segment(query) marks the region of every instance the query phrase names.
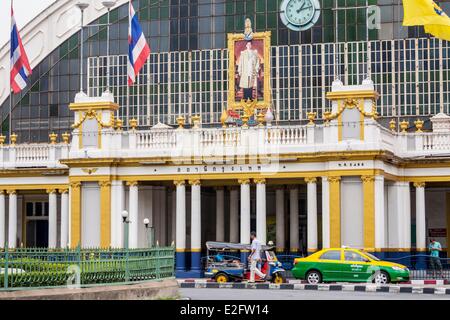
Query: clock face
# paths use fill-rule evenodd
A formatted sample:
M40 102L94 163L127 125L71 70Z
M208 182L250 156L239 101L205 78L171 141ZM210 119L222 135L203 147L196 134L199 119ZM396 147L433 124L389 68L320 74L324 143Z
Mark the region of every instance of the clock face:
M296 31L303 31L308 29L312 27L317 21L320 15L320 5L318 0L284 0L282 4L280 9L281 13L281 18L284 24L289 28Z
M289 21L293 24L301 26L301 25L305 25L312 20L313 16L314 16L315 10L311 1L309 0L292 0L288 2L286 10L286 16Z

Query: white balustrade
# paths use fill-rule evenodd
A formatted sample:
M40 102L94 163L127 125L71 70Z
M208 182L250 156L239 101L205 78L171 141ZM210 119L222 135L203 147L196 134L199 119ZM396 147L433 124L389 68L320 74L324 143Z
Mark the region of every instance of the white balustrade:
M24 144L22 145L18 145L15 147L16 151L16 160L15 158L16 163L41 163L49 161L50 157L50 144Z
M176 131L172 130L147 130L145 131L137 131L136 136L137 134L137 149L162 149L166 148L170 149L176 146Z
M441 151L443 150L450 151L450 133L449 133L443 132L445 133L421 133L420 135L422 138L422 150L416 150L419 151Z

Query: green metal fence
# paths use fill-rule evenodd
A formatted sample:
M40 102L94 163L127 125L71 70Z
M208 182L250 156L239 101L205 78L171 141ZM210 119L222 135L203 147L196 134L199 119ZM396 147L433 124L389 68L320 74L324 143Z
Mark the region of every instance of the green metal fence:
M73 286L99 284L121 283L162 279L174 277L174 247L154 247L142 249L65 249L53 250L38 248L22 248L5 250L0 253L0 289L65 286Z

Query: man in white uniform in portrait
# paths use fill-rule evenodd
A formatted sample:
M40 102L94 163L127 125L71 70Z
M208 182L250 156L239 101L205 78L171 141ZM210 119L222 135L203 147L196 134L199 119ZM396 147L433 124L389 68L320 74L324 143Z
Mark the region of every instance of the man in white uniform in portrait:
M257 50L252 50L252 41L248 41L246 45L246 50L242 51L239 59L238 72L240 79L239 86L244 92L244 100L248 99L253 100L253 88L256 87L258 74L260 69L260 61Z

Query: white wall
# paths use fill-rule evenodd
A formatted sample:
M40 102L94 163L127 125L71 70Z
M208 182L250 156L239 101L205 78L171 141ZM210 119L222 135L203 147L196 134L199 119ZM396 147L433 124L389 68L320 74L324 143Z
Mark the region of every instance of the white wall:
M83 182L82 185L81 201L82 205L81 223L82 227L81 232L82 232L81 241L82 246L91 247L99 247L100 245L100 189L97 182Z
M362 182L360 177L343 177L341 181L341 244L347 246L364 248L363 209L363 197Z

